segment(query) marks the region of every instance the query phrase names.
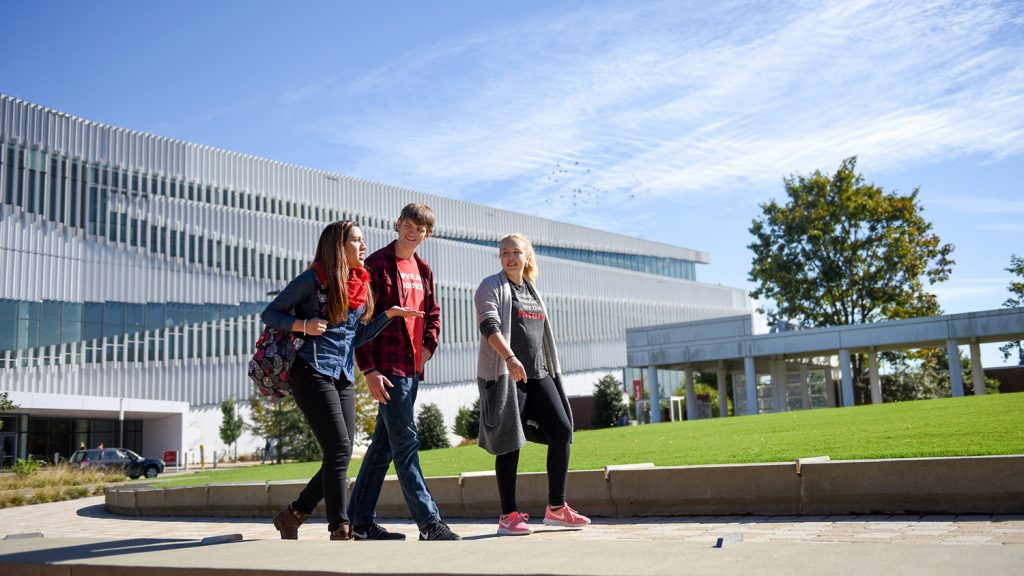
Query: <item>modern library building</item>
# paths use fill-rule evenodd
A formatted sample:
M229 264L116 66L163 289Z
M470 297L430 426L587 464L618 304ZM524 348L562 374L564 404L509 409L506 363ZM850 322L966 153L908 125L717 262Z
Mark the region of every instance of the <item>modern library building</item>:
M1 413L0 448L8 466L14 458L67 456L81 444L126 447L147 456L196 451L203 444L207 455L224 447L218 435L221 401L234 396L242 407L254 391L245 371L261 326L259 315L274 293L307 267L323 224L344 218L361 222L370 252L394 240L393 223L405 203L422 201L438 215L434 233L419 252L433 266L442 314L441 344L427 368L417 402L438 404L450 426L458 409L473 403L479 335L472 298L480 279L499 270L497 242L505 233L519 231L532 239L538 255L539 283L554 324L568 395L590 395L598 377L613 372L621 378L626 362L625 330L636 326L707 319L751 313L753 304L744 290L697 282L697 265L709 263L710 254L361 179L97 123L0 94L0 387L18 407ZM246 435L238 451L263 447L263 440Z

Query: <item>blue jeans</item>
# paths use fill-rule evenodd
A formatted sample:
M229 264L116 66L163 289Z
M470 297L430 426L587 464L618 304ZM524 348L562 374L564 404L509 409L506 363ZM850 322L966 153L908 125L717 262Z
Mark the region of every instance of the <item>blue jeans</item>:
M353 525L369 524L375 521L375 508L389 467L393 459L401 489L414 521L423 530L441 516L425 483L418 459L419 440L416 428L414 407L419 383L419 377L401 377L384 374L394 386L386 391L391 395L388 404L379 404L374 433L361 465L348 507L348 516Z

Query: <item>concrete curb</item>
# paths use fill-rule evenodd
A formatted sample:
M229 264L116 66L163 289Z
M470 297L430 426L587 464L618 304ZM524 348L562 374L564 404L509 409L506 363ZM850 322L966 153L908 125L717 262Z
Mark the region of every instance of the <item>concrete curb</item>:
M589 515L603 517L758 514L762 515L887 514L937 513L954 514L1024 514L1024 455L998 456L840 461L805 459L795 463L661 467L645 465L610 466L604 470L571 471L568 483L570 503ZM106 505L112 513L140 516L222 516L255 517L272 515L292 501L306 481L226 484L171 488L117 486L106 489ZM445 517L481 518L494 516L499 508L493 472L474 472L456 476L427 478L428 487ZM519 474L518 499L522 510L542 510L546 503L547 478L545 473ZM386 479L377 508L378 517L405 518L409 514L396 477ZM313 514L324 515L322 504Z

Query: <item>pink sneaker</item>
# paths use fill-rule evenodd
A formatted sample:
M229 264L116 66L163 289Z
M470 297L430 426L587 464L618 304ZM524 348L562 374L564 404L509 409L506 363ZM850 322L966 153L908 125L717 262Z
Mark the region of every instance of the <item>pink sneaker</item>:
M550 526L574 527L578 528L591 524L590 519L578 513L567 504L566 504L554 511L551 506L547 506L543 523Z
M526 524L529 518L528 514L521 513L514 511L506 515L499 516L499 523L497 533L500 536L516 536L533 534L533 530Z

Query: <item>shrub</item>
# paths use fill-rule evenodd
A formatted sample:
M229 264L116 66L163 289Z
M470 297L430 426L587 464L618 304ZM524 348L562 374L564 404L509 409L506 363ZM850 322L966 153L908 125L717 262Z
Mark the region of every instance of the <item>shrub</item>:
M592 422L593 428L604 428L616 426L621 419L628 414L628 408L626 403L623 399L623 387L621 382L612 375L606 375L595 384L593 397L594 407Z
M18 459L12 467L12 471L18 476L22 477L31 475L39 471L42 467L42 463L37 460L30 458L28 459Z
M422 406L418 415L416 424L420 441L420 450L426 450L450 447L442 412L437 405L429 403Z
M479 428L480 410L479 399L476 399L471 408L461 407L456 417L453 432L458 435L468 440L472 440L479 437Z

